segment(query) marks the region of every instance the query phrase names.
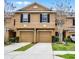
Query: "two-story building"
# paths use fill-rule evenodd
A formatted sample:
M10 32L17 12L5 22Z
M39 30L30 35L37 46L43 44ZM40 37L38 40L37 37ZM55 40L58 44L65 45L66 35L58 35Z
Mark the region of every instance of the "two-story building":
M52 38L52 36L54 36L58 35L58 31L57 29L56 22L57 16L56 11L50 10L50 9L43 6L39 4L35 3L34 3L30 5L28 5L28 6L16 11L15 13L14 11L14 15L7 19L6 17L5 22L5 28L7 28L6 32L5 33L5 39L7 39L14 36L19 37L19 41L22 42L51 42ZM75 34L74 29L75 21L74 16L62 16L62 18L64 21L63 30L63 34L62 32L63 36L64 37L65 37Z

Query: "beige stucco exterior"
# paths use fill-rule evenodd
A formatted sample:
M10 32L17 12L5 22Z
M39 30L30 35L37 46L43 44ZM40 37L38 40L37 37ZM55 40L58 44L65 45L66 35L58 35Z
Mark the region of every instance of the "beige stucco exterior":
M5 27L9 28L9 30L14 30L16 33L16 37L17 35L20 39L20 43L21 41L25 41L26 43L26 41L31 42L48 42L46 41L51 42L52 36L55 36L55 32L57 32L57 28L55 24L56 22L55 21L57 18L56 12L47 12L51 10L48 10L48 8L46 8L40 5L35 3L35 4L30 5L24 8L20 9L22 11L27 11L25 12L15 12L15 14L9 19L5 20ZM67 28L72 27L74 27L72 23L73 23L72 19L75 17L72 17L62 16L63 21L64 19L64 24L63 29L66 30L67 30L66 35L66 36L71 35L73 34L69 33ZM40 23L40 14L42 13L48 13L50 15L49 18L50 22L48 23ZM20 20L21 13L22 14L25 13L26 15L26 13L30 14L30 23L24 22L26 23L21 23ZM14 24L14 19L15 21L15 27ZM36 10L38 12L35 12ZM7 35L5 32L6 36L7 36ZM34 12L32 12L33 10ZM46 34L47 32L47 36ZM46 12L43 12L44 11Z

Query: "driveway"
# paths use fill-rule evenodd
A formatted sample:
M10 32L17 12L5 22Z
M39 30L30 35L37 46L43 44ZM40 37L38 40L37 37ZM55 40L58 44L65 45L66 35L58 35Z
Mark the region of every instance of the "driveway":
M19 52L13 51L9 53L5 54L5 59L62 59L62 58L54 56L53 58L52 50L51 43L38 43L34 45L34 46L23 52L21 51Z
M29 44L31 43L26 43L22 42L24 43L13 43L10 45L4 47L4 53L6 54L12 51L17 49L18 48L19 48L28 44Z
M21 58L26 59L53 59L52 52L51 43L38 43L26 51L22 54L19 55L14 58L16 59L23 59Z

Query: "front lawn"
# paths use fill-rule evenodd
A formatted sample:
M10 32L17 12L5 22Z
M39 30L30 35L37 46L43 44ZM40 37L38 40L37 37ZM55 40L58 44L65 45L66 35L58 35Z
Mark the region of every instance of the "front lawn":
M62 55L57 55L60 57L67 59L75 59L75 54L66 54Z
M34 44L29 44L27 45L22 47L15 50L13 51L24 51L32 47Z
M68 42L67 45L59 43L53 43L52 45L52 49L58 51L65 51L63 50L68 51L74 51L75 49L75 44L71 42Z

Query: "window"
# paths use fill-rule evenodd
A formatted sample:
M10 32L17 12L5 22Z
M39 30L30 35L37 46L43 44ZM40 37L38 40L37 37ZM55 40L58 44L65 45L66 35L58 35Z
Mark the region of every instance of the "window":
M44 13L40 15L41 19L40 17L40 22L49 22L49 14L45 13Z
M21 22L30 22L30 14L21 14Z
M28 22L28 14L23 14L23 22Z

